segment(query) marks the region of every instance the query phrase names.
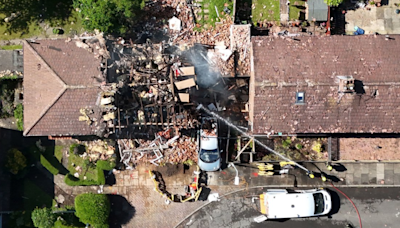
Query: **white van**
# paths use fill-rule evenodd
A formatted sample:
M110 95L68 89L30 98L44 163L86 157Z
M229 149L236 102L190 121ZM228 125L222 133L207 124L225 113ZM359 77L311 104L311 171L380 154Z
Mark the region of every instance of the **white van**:
M260 195L260 209L261 213L265 215L267 219L275 219L296 218L318 216L325 215L329 213L332 207L332 203L330 193L323 189L302 190L298 190L272 189L267 191Z

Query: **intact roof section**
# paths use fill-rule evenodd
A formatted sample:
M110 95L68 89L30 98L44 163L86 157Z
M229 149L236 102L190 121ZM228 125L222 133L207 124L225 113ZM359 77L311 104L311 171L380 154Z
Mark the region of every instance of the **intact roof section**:
M85 45L79 40L55 39L57 40L38 40L34 42L24 42L24 135L31 136L51 135L55 136L64 135L95 135L96 127L87 125L86 121L79 121L80 109L86 108L95 112L90 116L99 120L100 112L96 104L100 91L100 85L104 79L100 68L101 62L101 58L97 58L99 50L86 46L86 49L79 47L79 43ZM78 47L76 42L79 42Z
M396 114L400 111L400 67L398 63L400 47L400 36L391 35L389 40L385 40L385 36L363 36L299 37L300 42L285 38L257 37L252 40L254 59L254 87L253 132L257 134L296 133L400 133L400 115ZM351 76L360 84L363 92L350 94L337 93L339 89L337 79L338 75ZM296 92L305 92L304 104L296 104Z
M296 41L289 38L276 38L271 36L265 37L252 37L255 78L256 82L265 82L269 81L277 83L281 82L290 83L304 82L333 83L333 79L339 75L352 75L354 78L371 82L389 83L395 81L400 81L400 64L398 64L400 55L400 35L390 35L391 40L385 40L385 36L380 36L367 35L365 36L348 36L296 37Z
M93 52L83 48L79 48L76 44L77 40L55 39L47 39L45 40L38 40L34 43L30 43L30 45L46 62L53 70L67 85L74 86L86 86L96 84L96 79L101 73L99 69L100 65L100 59L96 59Z
M86 121L79 121L79 116L81 116L80 109L85 108L89 110L93 110L93 114L89 116L98 120L101 118L99 108L96 104L96 99L101 90L97 88L87 88L85 89L67 89L62 95L42 117L35 126L29 133L30 136L51 135L56 136L93 135L97 129L96 126L91 126L86 123Z
M35 51L28 42L24 42L24 79L23 83L24 87L24 94L25 94L23 102L24 106L24 134L26 135L32 128L65 91L65 84L54 72L41 57Z

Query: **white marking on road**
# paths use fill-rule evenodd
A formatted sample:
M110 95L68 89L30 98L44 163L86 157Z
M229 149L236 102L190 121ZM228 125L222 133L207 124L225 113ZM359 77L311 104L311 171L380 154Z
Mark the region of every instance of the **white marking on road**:
M400 212L398 212L394 215L397 217L399 217L400 213Z

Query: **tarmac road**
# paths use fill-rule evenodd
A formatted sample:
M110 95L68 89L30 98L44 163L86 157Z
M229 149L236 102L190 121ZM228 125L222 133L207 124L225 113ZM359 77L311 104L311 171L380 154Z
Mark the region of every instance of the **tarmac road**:
M253 219L261 214L257 210L255 205L251 201L251 196L262 192L262 188L257 188L232 194L222 198L219 202L213 202L205 206L181 223L178 227L188 227L193 228L202 227L228 227L233 228L237 227L266 228L294 228L344 228L347 224L351 224L354 228L359 227L358 217L350 201L333 188L328 189L331 193L333 201L333 209L330 215L317 218L293 219L282 221L273 221L271 220L260 223L256 223ZM361 217L363 228L395 228L400 227L400 188L341 188L341 190L351 198L357 207Z

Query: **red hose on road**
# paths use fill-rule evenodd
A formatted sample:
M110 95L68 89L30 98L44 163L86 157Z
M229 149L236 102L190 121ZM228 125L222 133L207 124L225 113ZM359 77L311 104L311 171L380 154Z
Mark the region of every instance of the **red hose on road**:
M336 187L334 186L332 182L329 183L332 185L333 189L334 188L347 198L351 203L355 209L359 219L360 228L362 228L362 224L361 219L359 212L357 208L353 202L349 197Z

